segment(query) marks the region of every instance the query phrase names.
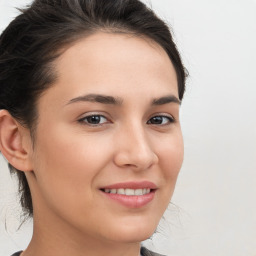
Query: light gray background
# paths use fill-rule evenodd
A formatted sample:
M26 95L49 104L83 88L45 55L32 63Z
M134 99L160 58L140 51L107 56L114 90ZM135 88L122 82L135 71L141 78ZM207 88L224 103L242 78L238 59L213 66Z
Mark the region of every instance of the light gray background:
M184 62L190 73L185 97L182 107L182 120L185 145L185 158L172 202L177 206L170 205L170 209L166 213L166 220L161 223L159 231L152 240L147 242L148 246L162 253L181 256L256 256L256 108L256 0L152 0L150 4L157 13L171 24L177 44L181 52ZM31 222L24 225L20 231L16 232L19 222L18 218L20 210L17 206L16 193L16 182L10 178L4 159L0 159L0 256L8 256L16 250L25 248L31 236ZM0 30L2 30L17 13L13 8L31 2L24 0L0 0ZM8 228L8 232L5 231L5 224Z

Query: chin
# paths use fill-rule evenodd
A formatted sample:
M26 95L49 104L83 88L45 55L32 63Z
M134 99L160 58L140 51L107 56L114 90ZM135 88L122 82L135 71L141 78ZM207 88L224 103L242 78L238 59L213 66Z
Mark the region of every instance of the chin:
M137 223L134 223L128 226L124 226L120 225L116 233L114 230L114 233L112 233L112 239L110 240L126 243L132 243L141 242L151 237L155 231L157 227L157 225L153 225L148 223L145 223L145 225L137 225Z

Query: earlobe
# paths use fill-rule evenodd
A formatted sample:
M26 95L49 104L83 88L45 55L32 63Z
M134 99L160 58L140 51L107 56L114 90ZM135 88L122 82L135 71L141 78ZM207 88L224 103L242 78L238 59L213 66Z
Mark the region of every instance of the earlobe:
M29 156L29 152L30 148L28 147L28 143L25 143L25 140L30 140L30 137L26 133L26 129L19 124L11 115L7 110L0 110L0 150L8 162L14 167L19 170L24 171L31 171L32 167L31 162Z

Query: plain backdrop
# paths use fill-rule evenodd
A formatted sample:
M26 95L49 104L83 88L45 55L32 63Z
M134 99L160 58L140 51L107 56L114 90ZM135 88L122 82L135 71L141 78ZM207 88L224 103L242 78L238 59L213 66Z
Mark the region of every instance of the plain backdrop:
M172 28L173 34L185 64L190 74L181 113L185 147L185 158L172 201L158 230L152 239L146 242L149 247L161 253L176 256L256 256L256 97L256 0L153 0L147 2ZM5 161L0 157L0 256L7 256L18 250L25 248L31 238L32 222L26 223L18 232L20 210L17 200L17 185L15 179L11 179ZM2 31L17 13L13 6L21 7L30 2L25 0L0 0L0 30Z

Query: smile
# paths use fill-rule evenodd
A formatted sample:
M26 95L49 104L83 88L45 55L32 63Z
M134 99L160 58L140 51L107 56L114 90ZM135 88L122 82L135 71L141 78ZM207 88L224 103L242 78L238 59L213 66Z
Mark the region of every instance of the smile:
M103 189L103 190L105 193L116 194L124 195L129 196L139 196L149 194L151 190L148 188L138 189L121 188L117 189Z
M103 194L110 202L114 202L123 206L130 208L139 208L147 206L154 199L156 192L158 188L154 183L147 181L143 181L141 182L129 182L113 184L100 189L100 190Z

